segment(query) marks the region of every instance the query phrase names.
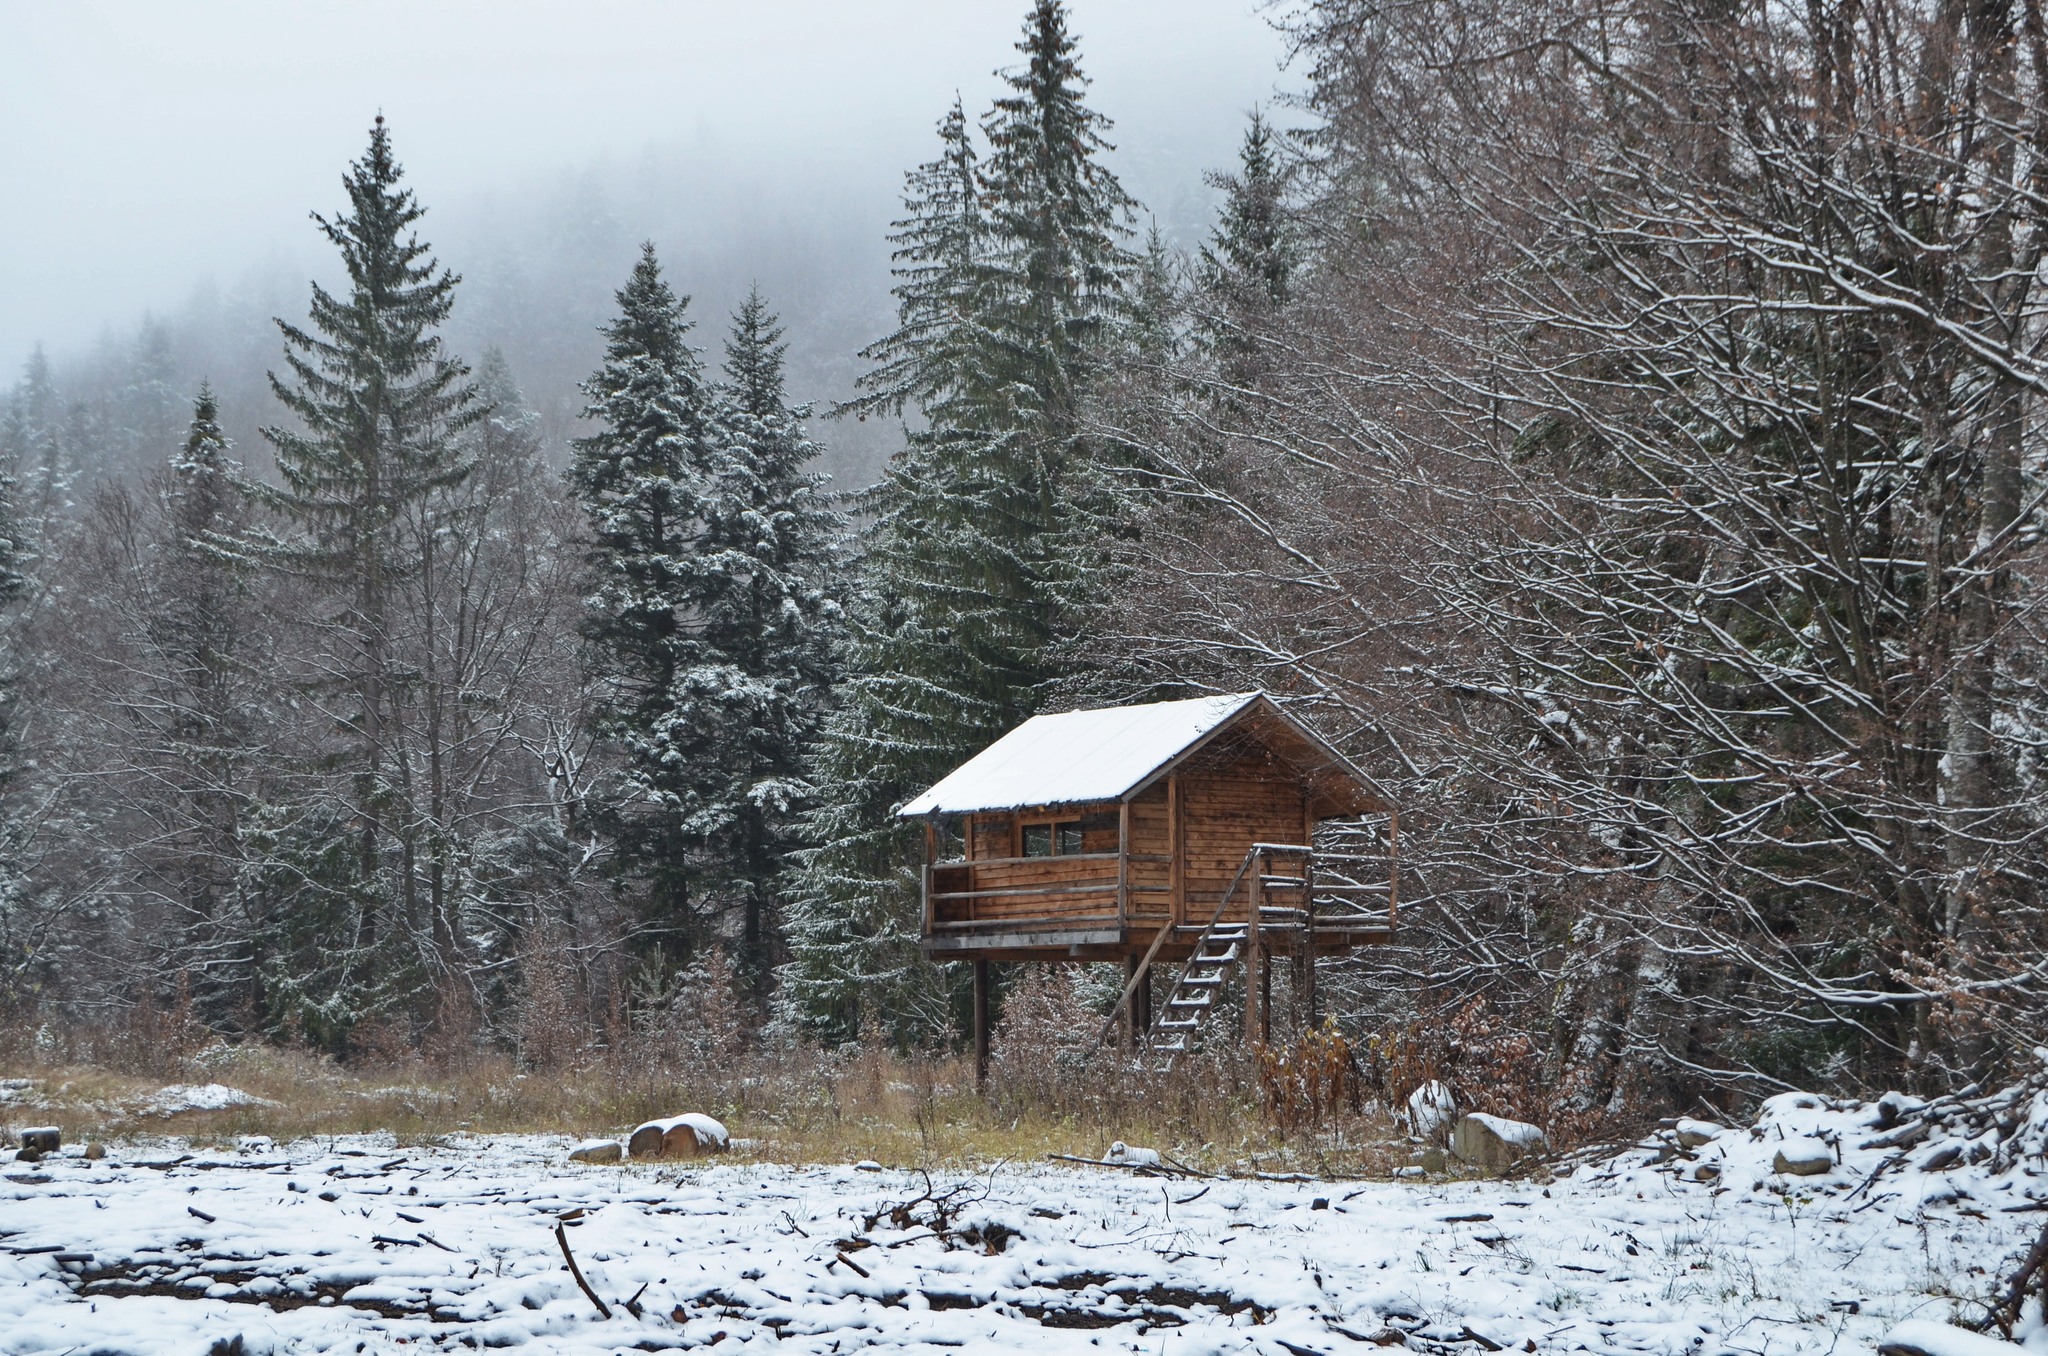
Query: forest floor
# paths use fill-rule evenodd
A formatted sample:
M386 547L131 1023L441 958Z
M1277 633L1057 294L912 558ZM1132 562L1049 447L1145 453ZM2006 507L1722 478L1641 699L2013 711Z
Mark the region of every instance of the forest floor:
M933 1169L716 1160L589 1166L566 1161L569 1136L460 1133L403 1143L389 1132L238 1142L129 1134L96 1160L74 1145L40 1162L0 1164L0 1353L263 1353L525 1346L567 1354L711 1346L839 1356L862 1348L1300 1355L1401 1346L1445 1353L1574 1350L1765 1356L1869 1352L1899 1320L1977 1319L2048 1213L2048 1169L2036 1137L1998 1158L1935 1135L1904 1150L1873 1146L1874 1107L1789 1095L1767 1102L1755 1127L1720 1130L1685 1152L1666 1139L1513 1180L1448 1177L1367 1180L1159 1177L1033 1162ZM1834 1161L1817 1176L1776 1172L1779 1152L1818 1142ZM2048 1129L2048 1097L2032 1113Z

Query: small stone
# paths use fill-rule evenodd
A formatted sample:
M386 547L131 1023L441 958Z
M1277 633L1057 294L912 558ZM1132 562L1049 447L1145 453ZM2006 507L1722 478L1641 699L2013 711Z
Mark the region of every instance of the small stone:
M1781 1174L1801 1176L1814 1176L1828 1174L1834 1167L1833 1153L1827 1144L1817 1139L1802 1136L1787 1139L1778 1146L1773 1159L1773 1171Z
M1722 1170L1718 1164L1707 1162L1697 1164L1692 1170L1691 1176L1694 1181L1705 1183L1710 1183L1716 1181L1720 1178Z
M1318 1197L1313 1199L1310 1206L1311 1210L1328 1210L1330 1207L1330 1202L1328 1198L1324 1197Z
M853 1165L855 1171L877 1173L883 1170L881 1164L871 1159L864 1159Z
M1675 1133L1679 1144L1688 1149L1700 1147L1713 1141L1726 1131L1724 1127L1712 1122L1682 1117L1676 1124Z
M1953 1141L1936 1148L1926 1155L1918 1166L1922 1172L1938 1172L1953 1166L1962 1159L1964 1152L1963 1146Z
M573 1148L568 1155L569 1161L596 1164L618 1163L624 1156L624 1148L617 1140L605 1139L582 1142Z
M33 1164L41 1161L43 1154L39 1149L31 1146L24 1146L16 1152L15 1161L21 1163Z
M97 1142L91 1142L85 1147L84 1155L86 1159L96 1161L103 1160L107 1153L105 1146Z

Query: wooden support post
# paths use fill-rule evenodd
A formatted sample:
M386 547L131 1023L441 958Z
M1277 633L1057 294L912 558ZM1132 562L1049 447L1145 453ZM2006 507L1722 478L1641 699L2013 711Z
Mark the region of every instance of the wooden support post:
M1131 1001L1125 1005L1125 1045L1134 1052L1140 1048L1143 1036L1149 1025L1149 1013L1144 1012L1144 999L1149 996L1149 967L1145 972L1147 982L1138 983L1140 970L1143 963L1137 955L1126 955L1125 962L1126 987L1131 989Z
M1133 996L1134 1021L1141 1038L1151 1029L1153 1013L1152 992L1152 971L1148 966Z
M1185 840L1182 812L1181 779L1178 773L1169 776L1167 780L1168 870L1170 926L1185 925L1188 921L1184 866L1185 856Z
M1251 877L1249 893L1248 924L1245 936L1245 1043L1264 1042L1269 1038L1269 1025L1265 1008L1270 996L1265 950L1260 926L1264 902L1264 876L1267 864L1263 853L1255 850L1250 866Z
M1130 925L1129 897L1131 808L1130 801L1126 799L1119 804L1117 861L1116 900L1118 928L1123 940L1127 942Z
M973 964L973 1035L975 1070L975 1084L977 1096L984 1091L988 1071L990 1042L990 962L977 959Z
M1303 920L1301 932L1302 957L1299 978L1298 996L1302 1010L1302 1034L1314 1030L1317 1020L1316 961L1316 936L1314 900L1314 859L1312 851L1303 861Z

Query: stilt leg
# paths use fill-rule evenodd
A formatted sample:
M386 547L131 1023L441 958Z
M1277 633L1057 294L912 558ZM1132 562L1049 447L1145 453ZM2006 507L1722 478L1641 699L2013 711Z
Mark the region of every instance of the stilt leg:
M990 1043L989 1018L990 996L990 978L989 961L977 959L973 966L973 1034L975 1069L975 1086L978 1095L984 1090L988 1070Z
M1259 1040L1266 1045L1271 1043L1272 968L1262 950L1259 960L1260 999L1259 1004Z
M1148 967L1143 978L1132 991L1125 1015L1125 1035L1127 1047L1134 1052L1140 1049L1151 1024L1151 973ZM1138 971L1141 961L1137 956L1126 957L1126 987L1130 987L1133 980L1138 978Z

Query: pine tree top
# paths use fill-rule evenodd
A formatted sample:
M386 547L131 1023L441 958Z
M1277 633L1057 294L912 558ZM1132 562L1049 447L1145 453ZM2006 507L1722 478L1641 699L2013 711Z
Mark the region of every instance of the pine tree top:
M179 477L228 471L227 455L231 445L218 421L217 401L209 382L203 380L193 402L193 416L183 448L171 458L171 468Z
M1223 190L1226 196L1209 244L1202 251L1204 271L1211 286L1242 295L1241 301L1257 296L1274 305L1286 303L1297 252L1286 215L1285 198L1290 172L1279 153L1272 128L1258 109L1252 110L1240 147L1238 173L1205 175L1211 186Z
M343 177L350 208L332 217L312 217L341 254L351 285L339 296L314 282L307 329L277 319L293 381L269 374L273 393L304 423L305 431L270 426L262 431L278 450L277 465L285 487L263 495L287 515L319 528L388 520L397 504L466 479L474 466L451 452L448 437L483 416L466 366L445 355L438 328L451 312L459 276L440 266L412 228L423 215L392 153L389 130L378 116L367 149Z
M779 318L769 311L756 283L735 315L725 345L725 369L737 408L743 413L763 420L785 415L784 360L787 348Z
M678 297L665 281L653 242L643 242L640 256L626 284L616 294L620 314L600 329L606 340L606 359L616 362L646 359L679 371L697 371L697 359L686 338L693 325L686 317L689 296Z

